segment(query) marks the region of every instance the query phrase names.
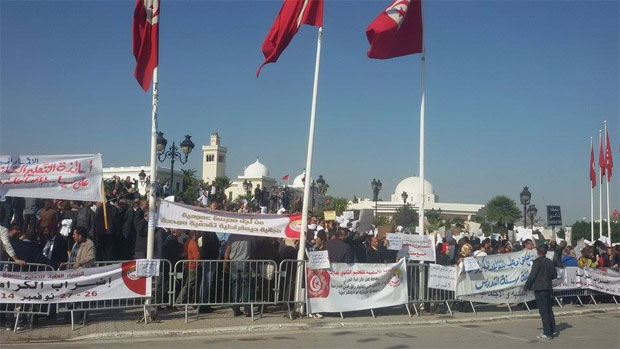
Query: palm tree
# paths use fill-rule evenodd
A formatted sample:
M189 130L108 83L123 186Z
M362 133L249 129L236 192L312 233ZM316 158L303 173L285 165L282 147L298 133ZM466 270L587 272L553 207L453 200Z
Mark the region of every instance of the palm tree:
M500 195L491 199L486 205L487 216L489 220L497 222L497 224L505 227L507 223L513 223L521 217L521 213L515 202L507 196Z
M198 172L194 169L182 169L183 181L183 187L186 188L192 185L198 178L196 176L196 172Z
M219 177L215 178L216 188L219 190L224 191L232 185L230 178L226 176L221 176L223 177Z

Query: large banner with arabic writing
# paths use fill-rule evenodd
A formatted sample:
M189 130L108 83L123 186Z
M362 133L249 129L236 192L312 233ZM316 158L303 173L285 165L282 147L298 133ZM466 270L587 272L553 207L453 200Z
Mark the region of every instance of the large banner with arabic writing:
M157 226L166 228L205 231L220 233L240 234L266 237L299 239L301 228L301 214L297 215L258 214L240 213L221 211L215 211L203 208L168 201L160 200L159 205Z
M0 197L6 196L71 200L90 201L102 201L101 187L102 175L102 158L100 153L95 155L22 155L16 156L0 155Z
M84 268L72 270L35 272L0 272L0 303L63 303L85 301L147 297L151 297L151 285L150 278L137 276L136 261L131 261L107 266L92 268Z
M566 267L557 269L559 278L555 280L553 286L554 290L572 289L576 288L589 289L613 295L620 296L620 273L610 268L600 268L598 269L590 268Z
M372 264L358 263L354 264L338 263L332 263L330 269L312 270L307 268L307 290L309 311L313 313L330 312L344 312L378 308L406 304L408 300L406 263L404 258L393 264Z
M524 250L518 252L503 254L498 254L475 258L479 266L479 269L467 272L461 263L459 266L459 274L457 279L456 292L456 296L461 296L504 290L517 287L523 287L529 276L533 260L537 258L536 250Z

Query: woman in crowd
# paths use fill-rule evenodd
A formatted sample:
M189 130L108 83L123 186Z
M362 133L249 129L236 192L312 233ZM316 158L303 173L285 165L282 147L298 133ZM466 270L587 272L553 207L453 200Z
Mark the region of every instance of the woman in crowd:
M578 265L574 249L570 246L567 246L563 251L562 260L562 264L566 267L571 267L576 266Z
M594 268L598 267L598 263L595 256L593 254L591 247L584 247L581 252L581 256L578 260L578 267L583 268L583 267Z

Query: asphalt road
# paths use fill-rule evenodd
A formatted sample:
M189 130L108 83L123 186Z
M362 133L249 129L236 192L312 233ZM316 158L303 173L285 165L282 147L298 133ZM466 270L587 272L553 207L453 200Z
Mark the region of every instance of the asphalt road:
M126 339L46 343L31 343L27 345L5 345L6 348L26 347L51 348L119 348L123 347L155 349L160 348L321 348L385 348L389 349L414 348L449 348L453 349L472 348L598 348L620 348L620 312L596 314L557 318L557 325L560 335L552 340L539 340L535 338L541 331L541 322L537 319L532 319L486 322L475 322L463 324L429 325L399 327L302 331L292 331L253 333L241 333L229 335Z

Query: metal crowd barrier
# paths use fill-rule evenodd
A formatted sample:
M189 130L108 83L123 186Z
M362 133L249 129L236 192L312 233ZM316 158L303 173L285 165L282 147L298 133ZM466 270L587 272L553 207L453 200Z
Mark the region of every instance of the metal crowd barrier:
M29 327L32 328L34 316L43 315L49 315L53 305L43 304L29 304L2 303L2 298L12 296L12 294L0 293L0 312L3 318L7 314L14 314L15 319L13 331L16 332L21 314L29 317ZM49 265L33 263L29 263L22 266L14 262L0 262L0 268L3 273L18 272L32 272L53 271L53 268Z
M277 290L278 270L274 261L266 260L181 260L174 265L174 295L173 306L183 306L185 311L185 322L188 322L188 310L190 306L196 307L196 315L198 318L200 306L230 306L236 309L243 306L254 322L254 306L260 306L262 316L265 305L277 305Z
M72 329L75 329L75 312L82 317L82 322L85 324L88 312L124 309L143 308L143 320L148 324L148 318L157 318L157 307L170 306L172 297L172 269L170 261L166 260L159 260L159 276L152 278L152 297L146 297L125 298L108 300L97 300L58 304L58 313L67 312L71 312L71 321ZM99 261L95 263L95 267L99 267L114 264L128 262L130 261Z
M302 285L305 285L307 277L306 276L306 260L297 260L287 259L281 261L279 267L278 290L278 303L286 305L289 318L292 320L296 308L300 307L303 313L303 307L307 307L307 295L305 286L302 286L302 297L296 301L295 293L296 291L296 280L300 267L299 263L301 263L302 279Z

